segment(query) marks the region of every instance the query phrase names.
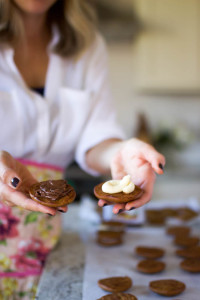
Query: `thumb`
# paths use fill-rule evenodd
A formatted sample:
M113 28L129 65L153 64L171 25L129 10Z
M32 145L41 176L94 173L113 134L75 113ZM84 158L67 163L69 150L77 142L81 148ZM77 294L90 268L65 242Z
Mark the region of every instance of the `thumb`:
M13 188L18 188L20 185L21 181L20 177L14 169L15 164L15 160L14 159L9 153L5 151L1 151L0 154L0 179L3 183L8 185Z

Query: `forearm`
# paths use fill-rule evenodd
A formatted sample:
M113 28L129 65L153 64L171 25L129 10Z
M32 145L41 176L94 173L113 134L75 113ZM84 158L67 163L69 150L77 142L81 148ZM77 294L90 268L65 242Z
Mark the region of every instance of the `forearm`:
M110 172L110 164L113 157L119 150L121 148L123 141L119 139L111 139L104 141L101 143L90 149L86 154L86 162L89 167L102 174L109 174Z

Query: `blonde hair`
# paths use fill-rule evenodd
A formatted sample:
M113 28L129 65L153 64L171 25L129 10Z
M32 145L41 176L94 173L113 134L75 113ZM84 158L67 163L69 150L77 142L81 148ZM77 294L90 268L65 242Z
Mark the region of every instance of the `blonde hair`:
M80 56L88 47L93 41L95 36L95 30L96 16L93 8L89 2L89 0L57 0L48 12L47 19L48 25L53 26L55 23L59 31L59 39L57 43L54 48L55 52L62 56ZM0 0L0 43L8 43L12 44L16 39L23 35L23 28L19 13L17 8L14 3L10 0Z

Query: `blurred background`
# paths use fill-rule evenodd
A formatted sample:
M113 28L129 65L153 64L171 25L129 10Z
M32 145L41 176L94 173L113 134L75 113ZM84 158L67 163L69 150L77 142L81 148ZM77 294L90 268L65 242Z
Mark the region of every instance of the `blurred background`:
M151 143L166 156L167 161L164 175L158 177L155 187L153 199L158 200L163 198L168 199L187 198L194 197L200 199L200 0L193 0L92 0L96 8L99 21L99 29L106 40L108 49L111 87L116 105L119 120L126 133L128 138L135 136ZM92 193L93 186L101 179L91 177L79 170L77 166L73 164L67 172L66 176L75 186L78 193Z

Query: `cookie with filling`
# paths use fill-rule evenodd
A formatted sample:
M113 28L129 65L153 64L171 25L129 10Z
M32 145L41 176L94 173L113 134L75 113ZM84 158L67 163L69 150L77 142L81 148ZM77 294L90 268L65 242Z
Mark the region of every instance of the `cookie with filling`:
M105 182L101 183L94 187L94 195L99 199L101 199L109 202L114 204L118 203L122 204L123 203L127 203L131 201L133 201L140 198L143 194L143 190L139 187L133 184L130 179L130 175L126 175L122 180L112 180Z
M76 192L72 186L68 184L66 180L50 180L46 181L40 182L34 184L30 187L29 192L31 199L45 206L51 207L53 208L65 206L73 202L76 196Z

